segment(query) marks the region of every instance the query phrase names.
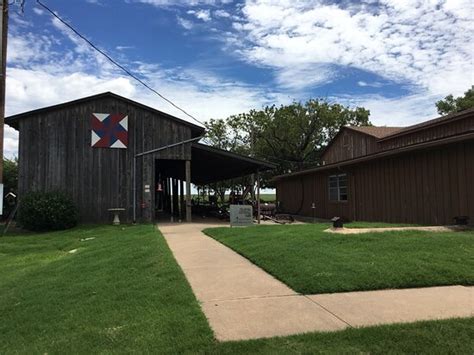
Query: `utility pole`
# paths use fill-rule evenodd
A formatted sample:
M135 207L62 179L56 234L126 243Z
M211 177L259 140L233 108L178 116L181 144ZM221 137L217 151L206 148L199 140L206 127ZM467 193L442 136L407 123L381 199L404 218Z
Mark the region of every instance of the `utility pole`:
M3 163L4 129L5 105L6 79L6 55L7 49L8 27L8 0L0 0L0 7L1 11L0 22L0 36L1 40L0 51L0 62L1 60L0 68L1 72L0 73L0 215L3 214Z

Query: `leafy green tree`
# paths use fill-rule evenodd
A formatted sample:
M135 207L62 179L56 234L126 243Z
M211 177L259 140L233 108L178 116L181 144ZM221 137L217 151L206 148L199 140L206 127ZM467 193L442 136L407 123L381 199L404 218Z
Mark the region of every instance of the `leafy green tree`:
M464 93L464 96L460 96L455 98L451 95L446 96L444 100L441 100L435 103L439 114L441 115L445 115L458 112L474 107L474 87Z
M16 158L11 159L5 158L3 160L3 176L4 190L5 194L9 192L14 192L16 195L18 184L18 158L14 157Z
M322 148L335 136L342 125L369 125L369 111L360 107L353 109L337 104L332 104L322 100L310 100L303 104L299 103L278 107L273 106L265 108L261 119L257 121L261 128L257 132L255 150L256 156L263 158L278 164L279 168L274 173L280 174L299 170L318 164Z
M343 125L370 125L369 117L370 112L364 108L358 107L353 109L339 104L333 104L324 100L312 99L303 104L297 102L283 106L268 106L261 110L251 110L250 112L232 116L226 119L208 121L206 143L220 148L273 162L278 165L278 169L264 175L263 187L271 187L271 178L276 175L299 170L318 164L322 148L332 139Z
M205 142L214 147L242 154L249 154L245 146L245 132L240 129L240 120L239 116L232 116L227 119L212 119L206 123L206 133ZM207 189L213 192L221 203L225 203L225 197L226 191L235 187L241 187L242 183L237 183L234 181L229 180L212 184L208 186L203 186L204 191Z
M10 192L17 193L18 181L18 158L11 159L3 158L3 174L4 192L4 196ZM5 199L3 196L4 200L4 204L3 217L6 218L14 208L15 203L13 199Z

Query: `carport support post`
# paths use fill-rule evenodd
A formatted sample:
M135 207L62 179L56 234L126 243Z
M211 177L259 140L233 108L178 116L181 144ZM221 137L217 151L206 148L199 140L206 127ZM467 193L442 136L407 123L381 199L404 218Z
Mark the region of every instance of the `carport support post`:
M179 206L180 204L179 217L180 221L182 221L185 208L184 199L184 185L183 180L180 180L180 201Z
M191 222L192 220L191 199L191 161L186 159L185 166L186 190L186 222Z
M174 180L173 178L169 178L168 180L170 185L169 187L170 197L170 212L171 216L170 218L171 222L174 222L174 218L175 210L174 202L175 198L174 193L175 195L174 186Z
M257 182L257 223L260 224L261 220L261 214L260 195L260 174L257 170L257 176L256 174Z

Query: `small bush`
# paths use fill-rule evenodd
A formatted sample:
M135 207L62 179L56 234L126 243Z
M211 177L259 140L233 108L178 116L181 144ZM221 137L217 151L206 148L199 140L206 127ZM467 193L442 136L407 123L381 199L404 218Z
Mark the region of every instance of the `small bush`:
M72 199L66 195L60 192L32 192L21 198L20 205L18 211L18 222L23 228L34 231L38 231L61 230L73 227L77 224L78 218L78 211Z

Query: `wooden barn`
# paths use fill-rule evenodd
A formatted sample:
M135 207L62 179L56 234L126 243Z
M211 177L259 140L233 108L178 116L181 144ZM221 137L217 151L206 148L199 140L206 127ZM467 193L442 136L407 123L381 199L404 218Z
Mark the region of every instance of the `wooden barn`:
M276 177L277 198L283 211L290 214L327 219L337 216L351 220L429 224L435 225L452 224L454 217L467 216L474 223L474 108L459 113L450 115L407 127L343 127L322 153L322 164L314 168Z
M191 184L206 184L256 173L273 168L272 164L206 146L197 142L204 135L204 128L115 94L108 92L65 103L11 116L5 119L6 123L19 131L19 198L29 191L62 191L72 196L79 209L82 222L106 222L112 219L109 209L118 208L125 209L121 217L128 222L136 220L151 221L156 219L158 211L174 215L190 222L192 210Z

